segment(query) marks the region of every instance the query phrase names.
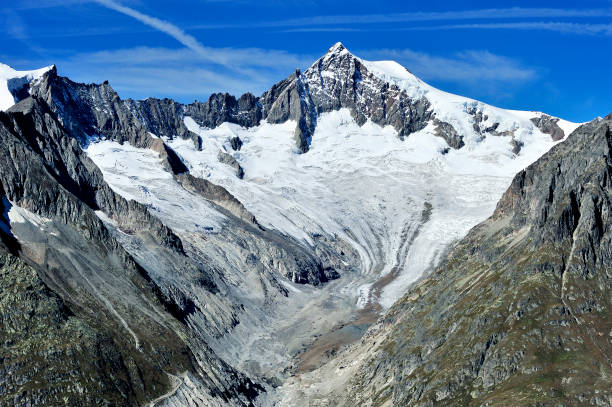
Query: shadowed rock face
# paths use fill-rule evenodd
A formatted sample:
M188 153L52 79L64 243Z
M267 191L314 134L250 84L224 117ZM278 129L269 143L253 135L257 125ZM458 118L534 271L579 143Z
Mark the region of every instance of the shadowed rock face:
M233 123L247 128L259 125L263 119L271 123L281 123L291 120L296 122L295 136L296 145L301 152L307 152L320 114L344 108L349 109L359 126L369 120L381 126L392 125L402 139L424 128L432 119L438 136L444 138L451 148L458 149L465 145L463 138L451 124L437 119L426 96L416 99L407 95L406 91L373 75L361 61L338 43L304 72L297 70L287 78L277 83L259 97L246 92L239 99L226 93L212 94L207 101L184 105L169 99L121 100L108 84L92 85L78 84L59 76L54 68L43 76L43 80L31 87L29 92L44 99L67 125L67 130L84 145L89 137L103 137L145 148L152 144L149 132L161 137L191 139L197 148L202 148L202 139L185 128L183 121L187 115L202 127L214 128L224 123ZM475 107L467 112L472 116L474 131L483 138L489 136L514 136L512 131L498 132L499 123L484 126L488 116ZM566 136L557 123L559 119L546 115L531 120L543 132L550 135L556 142ZM180 160L170 161L174 173L187 171L180 167ZM520 152L521 146L513 139L515 155ZM239 144L232 142L233 149L238 150Z
M138 147L148 147L150 137L134 116L128 111L123 102L106 81L100 85L75 83L67 78L58 76L55 67L44 75L42 79L31 86L31 94L45 101L51 109L55 112L68 133L83 145L87 143L89 138L104 137L115 140L121 143L126 142Z
M220 151L217 157L219 161L220 162L225 164L228 165L234 169L238 178L241 179L244 177L244 171L243 169L235 158L231 155L223 151Z
M210 96L208 101L204 103L197 101L191 104L184 106L184 114L191 117L202 126L212 128L216 127L226 122L233 123L246 127L257 126L262 118L261 108L256 97L249 93L243 94L238 100L233 96L226 93L218 93Z
M443 138L447 143L451 147L455 149L462 148L465 144L463 140L463 136L459 135L452 125L448 124L450 123L443 122L437 119L434 119L434 123L436 126L436 135Z
M203 140L185 128L183 121L187 115L202 127L214 128L224 123L233 123L247 128L257 126L264 120L273 123L282 123L291 120L296 122L295 137L297 149L302 152L308 152L319 114L347 108L360 126L369 120L381 126L392 125L402 139L434 122L437 136L441 137L454 149L461 149L465 144L463 138L451 124L438 119L425 95L418 99L411 97L396 85L389 83L370 72L361 60L346 50L342 44L336 44L323 56L304 72L297 70L290 76L274 85L259 97L247 93L238 98L226 93L212 94L207 101L183 105L170 99L120 100L107 83L100 85L82 85L57 76L55 69L46 74L45 79L30 91L34 94L43 97L64 121L77 123L69 127L76 138L86 140L87 135L99 135L119 141L128 141L135 146L147 147L151 144L149 132L161 137L191 139L197 148L201 148ZM469 107L467 113L472 117L474 131L483 138L490 136L514 136L512 131L498 132L499 123L486 124L488 117L480 107ZM531 121L556 141L566 136L557 124L559 119L544 115ZM515 155L521 151L520 142L513 139ZM234 150L239 150L240 144L236 140L230 142ZM97 107L93 109L78 107L84 105Z
M3 115L0 120L5 126L2 133L3 148L0 152L7 163L12 162L13 166L5 166L1 169L3 189L9 200L17 202L25 199L24 207L43 216L62 216L66 223L83 221L83 213L72 208L69 201L63 202L56 197L65 195L58 193L58 188L67 192L91 210L103 210L127 230L145 230L161 243L178 251L182 251L180 240L156 218L150 216L145 206L132 201L128 202L113 192L104 181L101 172L83 152L75 139L69 136L46 104L38 99L28 98L12 107L9 115ZM27 159L30 157L38 164L34 165ZM43 183L47 179L51 179L49 184ZM41 173L35 173L39 167Z
M92 140L102 137L141 148L148 148L160 154L164 166L184 188L201 196L246 223L248 228L252 224L260 228L255 218L235 197L222 187L191 175L177 154L159 137L154 136L149 133L169 138L180 137L193 140L197 147L202 143L199 137L187 130L183 122L185 111L193 112L193 107L198 106L206 111L208 123L211 127L228 120L249 117L245 110L258 105L255 97L245 95L237 101L230 95L213 95L206 104L183 106L170 100L148 99L144 101L122 101L108 84L94 85L79 84L62 77L53 69L32 87L31 92L35 100L27 99L12 108L15 112L34 106L60 118L55 127L62 127L60 122L71 123L66 132L73 138L71 151L87 163L93 174L94 181L80 180L70 189L94 209L101 209L110 214L111 218L117 221L116 214L122 212L124 206L136 214L130 218L143 217L161 225L156 218L150 216L146 207L134 201L116 203L116 194L108 195L109 187L99 187L102 181L102 175L92 162L82 153L78 145L85 146ZM339 277L338 273L332 270L323 271L320 261L309 255L294 241L281 249L287 259L304 258L296 261L289 260L290 264L283 268L283 273L296 282L317 284ZM233 167L240 179L245 172L231 155L220 153L217 159ZM61 130L40 128L39 133L60 134ZM131 221L118 224L121 229L132 231ZM57 163L74 158L61 156L55 159ZM62 154L62 146L56 146L54 150L57 154ZM238 149L241 143L239 139L234 142ZM271 242L272 246L279 244L279 240ZM150 229L157 234L158 227ZM250 125L246 122L238 123L242 125ZM138 226L147 229L146 224ZM76 175L81 176L77 170Z
M491 218L473 229L456 247L433 275L416 285L391 309L378 333L372 333L363 348L376 344L373 354L358 372L349 388L347 405L382 404L392 401L393 405L428 406L516 405L518 399L536 405L610 405L612 401L612 150L612 122L609 118L584 125L532 165L517 175Z
M164 166L173 173L181 173L187 171L177 155L164 144L162 140L153 137L132 112L127 107L132 105L121 100L117 94L106 81L102 85L92 84L82 84L74 82L64 77L58 76L54 66L50 71L44 74L41 80L31 85L30 91L31 95L45 102L71 137L77 140L81 146L85 146L93 139L104 138L116 141L122 144L126 142L136 147L143 148L151 148L158 152L163 160ZM165 128L166 121L155 122L155 129ZM192 133L184 133L184 137L191 137ZM150 118L156 114L149 112ZM165 116L165 120L171 120Z
M201 148L201 141L197 135L189 131L185 126L183 120L183 116L184 106L169 99L159 99L149 98L145 100L135 101L129 98L124 102L128 110L132 113L148 132L152 133L159 137L163 137L172 139L177 137L185 139L191 139L197 148Z

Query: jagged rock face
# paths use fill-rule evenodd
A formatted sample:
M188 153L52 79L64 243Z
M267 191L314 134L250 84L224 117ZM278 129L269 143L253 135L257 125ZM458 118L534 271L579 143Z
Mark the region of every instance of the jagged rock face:
M231 155L225 152L221 151L218 153L218 157L219 162L226 164L233 168L236 172L236 176L241 180L244 176L244 171L243 169L235 158Z
M238 99L226 93L212 94L206 102L197 101L188 105L182 105L169 99L149 99L142 101L128 100L122 103L111 103L116 96L103 87L92 97L88 88L96 85L83 85L75 92L76 85L63 78L64 85L71 84L73 88L57 93L66 98L69 94L74 99L85 100L99 107L88 119L95 117L103 125L107 118L104 113L100 119L100 111L105 113L117 110L116 116L122 120L121 126L127 126L126 112L130 112L147 131L162 137L172 138L176 137L191 138L198 149L203 141L186 129L182 119L188 115L201 127L214 128L224 123L233 123L247 128L259 125L262 120L277 124L291 120L297 123L295 134L296 144L301 152L307 152L319 117L323 113L348 108L358 124L362 125L368 120L383 126L389 125L396 129L401 139L424 128L432 121L435 126L435 134L446 141L450 148L457 149L464 147L465 129L456 128L445 118L440 118L427 96L428 86L413 77L416 94L411 94L394 82L383 79L379 74L368 69L368 62L355 57L339 42L304 72L297 70L287 78L277 83L259 97L246 93ZM514 137L515 129L499 131L501 122L491 122L483 104L465 99L464 113L470 117L471 129L481 140L488 136ZM566 136L558 125L559 119L543 115L531 120L539 129L557 141ZM512 138L513 150L517 155L521 149L520 142ZM40 94L39 88L45 88L45 80L42 85L33 86L34 94ZM109 131L99 131L100 124L90 131L96 131L108 137ZM101 105L98 95L108 101ZM134 141L139 138L131 135L130 140ZM116 139L112 130L109 137ZM133 132L128 125L128 133ZM54 76L54 71L47 76Z
M192 117L199 125L207 127L214 128L225 122L238 124L245 127L250 127L258 125L262 117L261 108L256 97L249 93L243 94L238 100L233 96L226 93L217 93L210 96L208 101L204 103L197 101L191 104L184 106L185 115Z
M360 125L368 119L380 125L392 125L399 133L400 137L404 137L425 127L432 116L427 99L423 98L415 100L395 85L391 85L370 73L360 60L348 52L342 45L338 44L330 49L329 52L303 73L298 70L286 79L276 84L258 98L248 93L243 95L237 100L232 95L219 93L211 95L206 103L197 102L184 106L184 115L192 117L198 124L205 127L214 128L225 122L235 123L245 127L257 126L263 118L271 123L282 123L292 119L298 123L295 134L297 145L302 152L308 151L310 140L314 132L318 115L343 108L348 108ZM146 122L146 116L140 120Z
M68 132L82 144L86 144L89 137L97 137L101 136L121 142L128 142L136 146L147 147L149 143L149 136L133 115L128 111L119 97L107 82L100 85L94 84L89 85L72 82L67 78L58 76L54 67L39 81L31 86L31 94L44 100L58 116Z
M31 89L34 99L43 96L51 101L51 109L47 113L56 115L65 122L70 123L68 134L85 146L90 140L85 135L98 134L121 143L125 142L140 148L148 148L159 153L164 166L184 188L197 194L245 222L259 226L256 220L235 197L222 187L192 176L176 153L159 138L148 133L161 130L163 136L170 138L178 136L199 141L199 137L185 129L182 119L182 107L168 99L164 100L150 99L140 102L128 101L124 103L107 83L100 85L87 85L75 83L66 78L59 77L53 69L46 74ZM88 181L79 184L70 190L78 192L80 198L85 200L94 209L102 209L114 219L116 214L130 211L130 224L120 223L121 228L131 231L135 220L140 218L137 230L150 221L155 227L151 228L151 232L162 235L166 233L158 220L150 215L146 208L134 201L116 203L116 194L109 194L110 189L99 187L103 178L96 167L82 152L77 144L72 144L72 152L81 156L96 176L88 193ZM320 262L309 255L282 268L282 273L288 275L292 280L302 283L318 284L340 276L331 270L324 272ZM209 104L217 109L225 102L237 108L252 106L256 101L252 96L244 95L237 103L229 94L222 97L211 97ZM287 254L286 259L303 257L306 253L293 243ZM234 166L238 177L245 174L233 157L220 155L221 159ZM39 128L39 134L60 134L61 123L56 123L53 129ZM21 102L21 107L15 106L13 110L23 110L25 105L31 103L39 108L45 105L26 100ZM67 157L59 157L55 161L61 165ZM173 133L171 127L180 122L179 128ZM101 122L114 124L101 127ZM55 152L63 151L61 147L56 147ZM181 133L184 128L187 133Z
M491 218L475 228L456 247L433 275L411 288L386 316L379 331L372 333L363 346L376 346L373 354L358 372L348 391L347 405L380 405L390 401L395 405L425 406L488 405L514 405L518 399L536 405L610 405L612 401L612 204L612 121L597 120L582 127L531 166L517 175Z
M170 99L159 99L149 98L145 100L137 101L130 99L125 101L126 107L147 130L159 137L163 137L172 139L178 137L185 139L192 139L196 147L201 148L201 141L198 136L189 131L185 126L183 120L183 106Z
M2 116L0 120L5 126L2 135L4 149L0 152L4 157L5 162L14 164L2 168L2 180L3 188L9 199L14 202L23 202L24 207L43 216L62 217L66 223L76 223L83 220L84 215L81 211L72 209L71 195L92 210L102 209L115 219L127 230L148 230L160 243L181 251L180 240L158 220L150 215L144 206L133 201L128 202L117 195L105 184L101 172L83 152L75 139L69 136L44 102L29 97L10 109L11 114ZM70 195L61 194L56 188L64 188ZM67 202L62 202L57 196L67 196ZM33 165L26 157L36 161L37 165ZM46 179L50 179L49 184L42 183ZM95 230L97 225L89 225ZM21 179L26 173L25 182Z
M233 150L235 151L239 151L242 147L243 143L241 139L239 137L235 136L230 139L230 144Z
M437 119L434 119L434 123L436 126L436 134L440 137L444 138L448 145L452 148L458 149L463 147L465 144L463 140L463 136L459 135L452 125L448 123L441 121Z
M143 125L129 109L107 82L100 85L75 83L67 78L58 76L55 67L44 74L41 79L31 85L30 92L33 97L37 97L44 101L58 118L69 134L84 147L92 139L104 137L122 143L127 142L134 146L142 148L152 148L162 155L166 169L174 173L181 173L187 170L175 153L171 150L159 139L152 137ZM155 127L160 129L165 123L161 123Z

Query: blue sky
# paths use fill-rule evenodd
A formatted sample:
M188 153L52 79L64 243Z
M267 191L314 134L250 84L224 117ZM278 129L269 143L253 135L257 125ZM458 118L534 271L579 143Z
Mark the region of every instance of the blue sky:
M19 69L32 69L55 63L61 74L83 82L101 82L107 79L123 98L170 97L183 102L207 99L211 92L227 91L237 95L247 91L259 94L288 75L296 68L306 68L338 40L356 55L365 59L392 59L398 61L424 80L441 89L507 108L542 111L574 121L586 121L612 112L612 0L550 1L461 2L432 0L423 2L376 0L331 1L313 0L186 0L164 1L127 0L14 0L0 6L0 26L4 40L0 49L0 61Z

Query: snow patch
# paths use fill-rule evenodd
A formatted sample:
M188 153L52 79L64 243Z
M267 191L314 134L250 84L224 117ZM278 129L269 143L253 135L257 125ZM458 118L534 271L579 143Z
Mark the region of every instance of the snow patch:
M163 167L159 154L149 149L136 148L126 143L122 144L108 140L92 140L84 151L101 170L105 180L114 191L126 199L133 200L147 205L150 213L168 221L168 226L180 231L197 231L205 233L209 233L220 227L226 217L218 212L210 203L199 196L188 192Z
M8 212L8 217L11 224L18 223L30 223L39 228L43 229L45 225L51 222L51 219L46 218L38 215L28 210L15 205L11 204L10 209Z

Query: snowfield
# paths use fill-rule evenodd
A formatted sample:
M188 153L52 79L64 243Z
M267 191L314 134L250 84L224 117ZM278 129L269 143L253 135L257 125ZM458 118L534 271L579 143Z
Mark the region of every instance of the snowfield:
M313 234L330 234L339 236L352 243L361 255L363 280L356 284L345 287L345 294L354 297L356 303L364 305L371 301L368 285L390 272L395 267L402 265L395 279L382 290L377 301L386 308L399 298L408 286L438 262L440 256L448 245L465 235L469 229L492 214L496 204L516 173L535 160L554 145L549 136L542 133L523 117L497 109L497 118L503 114L507 126L521 125L516 136L525 144L519 155L513 153L509 137L488 137L480 141L467 138L465 147L442 154L447 145L443 139L435 136L431 125L401 141L391 126L383 128L371 122L358 127L347 109L320 115L309 153L299 155L293 138L294 122L275 125L264 123L250 130L226 123L214 129L202 129L188 116L185 125L203 138L202 151L197 151L190 141L176 139L166 141L183 159L192 173L225 187L246 205L263 225L293 236L309 245ZM216 157L219 151L231 153L245 170L244 180L237 179L232 168L218 162ZM233 152L229 145L229 138L239 136L244 144L240 151ZM425 205L431 205L430 214L423 220ZM405 251L400 251L407 238L411 242Z

